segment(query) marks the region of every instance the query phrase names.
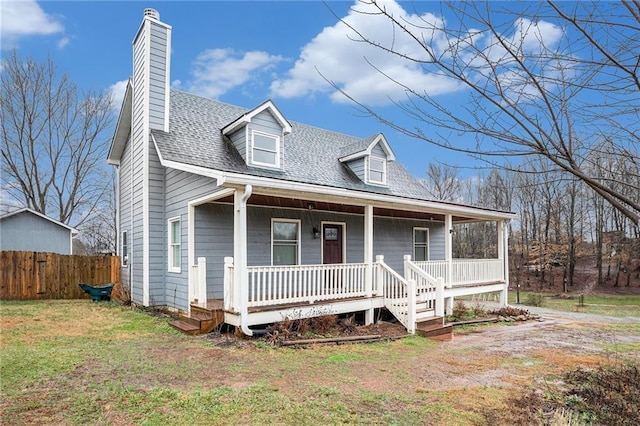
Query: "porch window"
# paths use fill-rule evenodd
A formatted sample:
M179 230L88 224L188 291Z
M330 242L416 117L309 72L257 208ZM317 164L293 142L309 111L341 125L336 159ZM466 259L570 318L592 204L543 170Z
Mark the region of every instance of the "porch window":
M274 219L272 222L272 265L295 265L299 264L300 220Z
M175 218L169 219L168 224L168 258L169 272L174 272L181 273L181 222L179 217Z
M279 147L280 145L279 136L269 134L256 131L252 131L252 163L254 164L275 167L280 167L280 151Z
M386 184L386 160L382 158L374 157L369 157L369 172L368 176L369 180L369 183Z
M429 260L429 228L414 228L414 240L413 261L425 261Z
M122 233L121 240L121 265L124 266L128 266L128 246L127 235L127 231L123 231Z

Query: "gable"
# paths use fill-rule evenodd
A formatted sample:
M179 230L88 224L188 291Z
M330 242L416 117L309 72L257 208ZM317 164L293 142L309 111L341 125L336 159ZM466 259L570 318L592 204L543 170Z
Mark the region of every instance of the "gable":
M131 79L128 80L125 94L118 118L116 127L107 158L108 164L118 165L131 130L132 106L132 100L133 92Z

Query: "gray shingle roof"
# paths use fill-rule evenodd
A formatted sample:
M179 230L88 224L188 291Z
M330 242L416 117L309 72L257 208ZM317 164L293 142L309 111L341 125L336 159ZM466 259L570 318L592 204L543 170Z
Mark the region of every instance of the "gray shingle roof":
M367 147L373 137L359 138L290 121L293 131L284 138L284 170L280 171L248 167L234 146L222 137L221 129L249 110L179 91L171 89L170 128L169 133L154 130L153 134L162 157L166 160L227 172L241 173L253 176L276 178L288 181L305 183L420 199L428 199L425 188L396 161L388 162L388 188L368 185L359 180L339 159L344 150L362 146Z

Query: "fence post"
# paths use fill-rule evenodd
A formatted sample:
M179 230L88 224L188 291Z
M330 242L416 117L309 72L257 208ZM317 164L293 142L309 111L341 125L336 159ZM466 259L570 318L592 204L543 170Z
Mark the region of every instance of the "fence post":
M436 290L435 316L440 317L444 317L444 277L436 277Z
M207 301L207 294L206 271L206 257L198 257L198 286L197 284L198 291L197 295L198 303L206 305Z
M416 320L416 281L412 279L407 281L407 306L408 310L407 315L407 332L410 334L415 334Z

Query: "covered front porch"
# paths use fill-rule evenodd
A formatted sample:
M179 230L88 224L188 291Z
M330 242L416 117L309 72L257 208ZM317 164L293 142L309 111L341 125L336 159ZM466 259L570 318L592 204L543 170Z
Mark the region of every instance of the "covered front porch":
M212 197L197 201L190 212L190 243L196 241L195 225L196 207L210 202L233 206L233 256L223 256L223 274L210 278L212 256L197 256L190 244L189 295L191 306L205 305L213 299L224 313L224 322L239 327L247 336L252 334L251 327L291 319L298 319L333 314L364 312L365 323L373 323L377 309L387 308L412 334L420 321L450 313L454 297L499 291L502 304L506 304L508 283L506 219L504 213L480 217L477 213L462 215L465 206L453 206L452 212L425 208L419 205L393 205L381 202L362 204L339 197L327 197L322 201L312 201L310 194L286 194L272 194L265 188L254 190L250 186L225 191ZM345 254L348 246L362 254L363 262L355 262L344 255L339 263L303 263L298 255L297 264L276 265L273 259L266 265L249 264L251 247L246 241L251 228L247 223L247 211L253 208L268 209L275 205L286 206L289 216L295 217L298 211L303 220L311 210L315 216L343 214L360 220L361 229L355 230L349 224L351 235L344 235ZM462 259L453 257L453 228L457 221L494 221L496 226L495 257L483 259ZM381 226L391 222L400 220L401 226L422 229L415 224L428 223L432 232L428 247L442 245L441 259L429 261L429 251L425 251L420 261L412 258L420 253L420 245L414 241L403 244L395 240L396 230L389 231ZM221 282L221 292L212 299L211 288ZM408 250L397 259L398 247L413 247L413 254ZM309 245L319 238L323 245L325 236L312 235ZM350 238L360 242L360 247L353 245ZM305 240L298 235L298 244L303 245ZM374 248L384 254L374 255ZM319 229L324 235L324 226ZM314 224L313 233L318 231Z

